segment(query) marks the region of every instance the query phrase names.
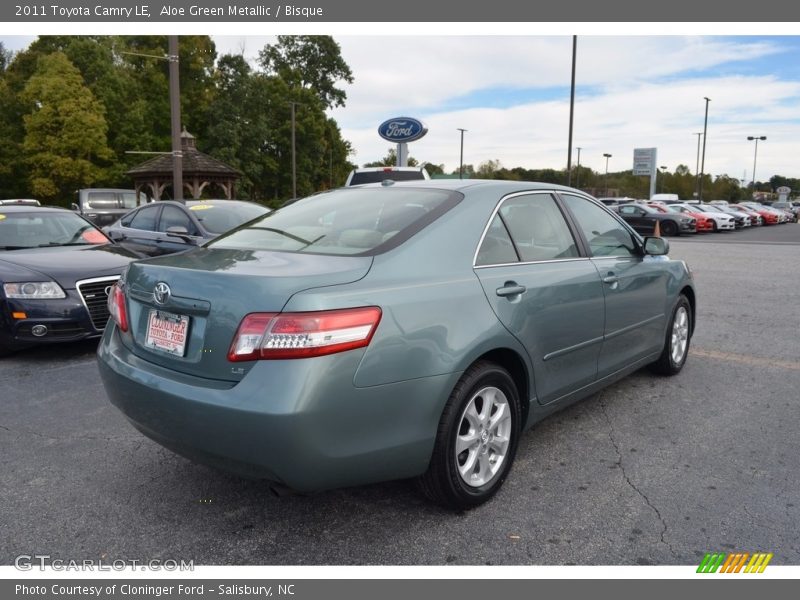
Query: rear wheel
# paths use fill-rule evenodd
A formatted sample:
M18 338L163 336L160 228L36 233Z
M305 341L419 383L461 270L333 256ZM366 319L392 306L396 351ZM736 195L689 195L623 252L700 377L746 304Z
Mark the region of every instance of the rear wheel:
M681 294L673 311L670 324L667 329L664 347L658 360L651 365L651 369L657 373L665 375L674 375L680 372L684 365L688 354L691 336L692 313L691 306L686 296Z
M520 430L520 402L516 385L507 371L494 363L479 361L466 371L453 390L442 414L429 469L420 479L421 489L428 498L449 508L464 509L476 506L490 499L498 490L508 474L516 452Z

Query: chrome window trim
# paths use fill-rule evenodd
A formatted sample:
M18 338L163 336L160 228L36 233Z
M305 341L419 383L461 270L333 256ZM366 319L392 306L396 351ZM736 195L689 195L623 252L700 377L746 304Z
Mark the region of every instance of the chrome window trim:
M574 258L558 259L552 259L533 261L524 261L509 263L502 263L487 265L473 265L473 269L482 269L499 267L520 266L537 264L560 263L592 260L590 257L572 257Z
M495 217L504 203L510 199L522 196L541 195L549 195L558 206L555 196L558 190L552 189L550 190L534 190L515 192L502 197L492 212L484 228L481 236L474 252L472 265L473 269L478 269L501 266L526 265L559 262L566 262L578 260L588 260L588 257L573 257L562 259L550 259L535 261L519 261L512 263L502 263L486 265L477 265L477 256L492 223ZM572 233L569 229L569 225L564 218L564 223L572 237ZM574 241L577 249L577 240Z

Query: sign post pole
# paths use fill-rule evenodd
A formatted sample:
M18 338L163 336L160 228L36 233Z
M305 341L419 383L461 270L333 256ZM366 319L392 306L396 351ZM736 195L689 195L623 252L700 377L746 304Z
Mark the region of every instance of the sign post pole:
M633 173L634 176L650 176L649 197L652 198L656 191L657 148L634 148Z

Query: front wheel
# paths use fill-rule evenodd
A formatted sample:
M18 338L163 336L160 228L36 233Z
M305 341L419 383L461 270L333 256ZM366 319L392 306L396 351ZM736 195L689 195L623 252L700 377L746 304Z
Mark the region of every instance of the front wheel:
M666 220L661 223L661 232L663 236L672 236L679 235L678 227L675 223L671 221Z
M441 417L429 469L420 479L421 489L428 498L449 508L461 510L477 506L490 499L498 490L508 474L516 452L521 427L519 395L515 383L507 371L494 363L479 361L466 371L453 390Z
M670 324L667 329L664 347L658 360L651 365L652 370L657 373L665 375L674 375L680 372L684 365L688 354L692 328L692 313L691 306L686 296L681 294L673 311Z

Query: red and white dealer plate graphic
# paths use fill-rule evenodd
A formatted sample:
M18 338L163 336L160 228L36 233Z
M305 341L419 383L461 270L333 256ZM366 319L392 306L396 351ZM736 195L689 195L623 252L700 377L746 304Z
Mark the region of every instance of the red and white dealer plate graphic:
M189 324L189 317L152 309L149 314L145 344L148 348L160 350L176 356L184 356Z

